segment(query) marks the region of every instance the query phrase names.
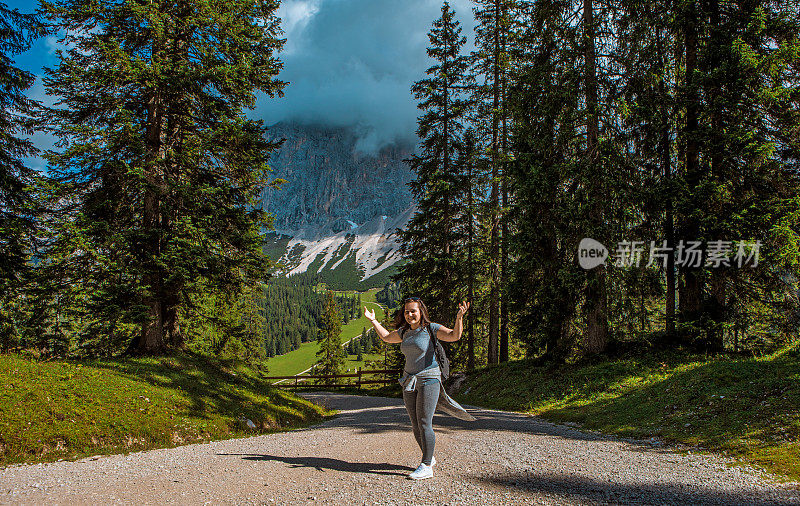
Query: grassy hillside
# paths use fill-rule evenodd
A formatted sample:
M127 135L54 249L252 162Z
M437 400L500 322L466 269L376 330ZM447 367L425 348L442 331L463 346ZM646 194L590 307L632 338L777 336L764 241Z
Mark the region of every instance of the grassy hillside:
M382 368L384 355L380 352L375 354L363 354L361 361L356 360L357 356L355 355L348 355L345 361L343 368L345 372L349 371L350 373L354 372L359 368L364 368L367 362L379 362L379 367Z
M263 250L264 252L272 261L277 262L286 253L291 237L286 235L282 235L275 232L269 232L265 234Z
M283 355L276 356L268 359L267 364L270 376L286 376L298 374L308 368L316 362L316 353L319 349L319 345L316 341L301 343L299 348Z
M359 291L382 288L389 281L391 276L397 273L398 263L386 268L378 273L362 281L361 278L364 274L363 270L356 265L355 252L351 252L346 258L333 269L329 268L336 264L337 257L335 256L319 273L321 279L333 289L340 290ZM309 267L307 272L316 272L320 265L324 255L319 255Z
M268 359L267 364L270 376L285 376L297 374L311 367L316 361L316 354L320 345L316 342L302 343L298 349L288 353ZM362 315L357 319L351 320L347 325L343 325L340 336L343 343L354 337L359 336L364 328L370 329L371 323ZM383 311L374 299L378 289L373 289L361 294L362 304L376 310L376 318L382 319ZM346 365L345 369L355 367L352 361ZM366 360L374 360L369 355Z
M0 381L4 386L0 396L0 466L13 463L73 459L98 454L120 453L271 432L305 425L321 420L326 413L320 408L287 392L271 388L260 372L241 366L233 366L189 356L81 361L38 361L14 355L0 355ZM249 428L242 419L251 419L256 428Z
M558 367L537 366L528 361L513 362L479 370L469 376L456 397L465 403L500 409L526 412L556 421L573 421L586 428L628 437L655 437L733 456L794 480L800 480L800 354L797 349L786 349L772 355L760 358L710 358L676 354L654 354L643 357L620 358Z

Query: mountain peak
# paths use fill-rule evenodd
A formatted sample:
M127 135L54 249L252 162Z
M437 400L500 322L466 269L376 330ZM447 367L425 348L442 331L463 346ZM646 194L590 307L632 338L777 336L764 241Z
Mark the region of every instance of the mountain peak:
M385 146L373 154L360 151L358 127L342 127L294 122L280 122L268 128L268 137L272 140L286 139L281 147L273 153L270 162L274 177L287 180L280 190L265 189L262 196L264 208L274 214L276 231L291 238L281 260L288 273L306 272L310 267L319 271L338 268L351 255L363 281L400 260L399 245L393 236L396 228L404 228L413 212L413 200L408 185L414 175L403 160L411 156L411 148L397 144Z

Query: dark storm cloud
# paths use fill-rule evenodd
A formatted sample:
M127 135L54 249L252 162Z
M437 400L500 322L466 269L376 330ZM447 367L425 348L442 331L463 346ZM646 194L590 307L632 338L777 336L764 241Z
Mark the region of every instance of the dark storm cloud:
M440 16L441 0L286 0L279 11L287 43L281 58L285 66L280 78L290 82L282 99L263 98L259 102L255 114L269 124L284 120L297 120L335 125L358 125L362 130L361 148L365 150L373 150L388 142L413 139L418 111L410 92L411 83L421 78L432 62L427 56L428 34L433 21ZM462 22L463 32L471 40L472 25L471 12L472 3L468 0L457 0L450 2Z

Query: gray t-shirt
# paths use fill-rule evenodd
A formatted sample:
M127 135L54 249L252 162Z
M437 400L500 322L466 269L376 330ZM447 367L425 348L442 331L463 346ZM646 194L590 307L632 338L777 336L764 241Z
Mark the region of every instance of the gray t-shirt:
M431 341L431 337L427 331L425 326L421 326L415 330L407 328L402 332L402 341L400 346L401 350L405 357L405 364L404 371L410 374L416 374L425 369L430 367L434 367L438 365L435 359L435 349ZM431 322L430 327L435 336L441 325Z

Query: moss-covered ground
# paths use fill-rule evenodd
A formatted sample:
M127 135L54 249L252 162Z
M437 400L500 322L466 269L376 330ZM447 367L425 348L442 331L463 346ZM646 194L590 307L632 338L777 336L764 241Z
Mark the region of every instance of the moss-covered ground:
M0 355L0 381L4 385L0 395L0 465L79 458L99 454L121 453L286 430L320 421L327 413L321 408L288 392L271 387L265 372L247 366L218 362L186 354L154 358L127 358L87 361L42 361L19 355Z

